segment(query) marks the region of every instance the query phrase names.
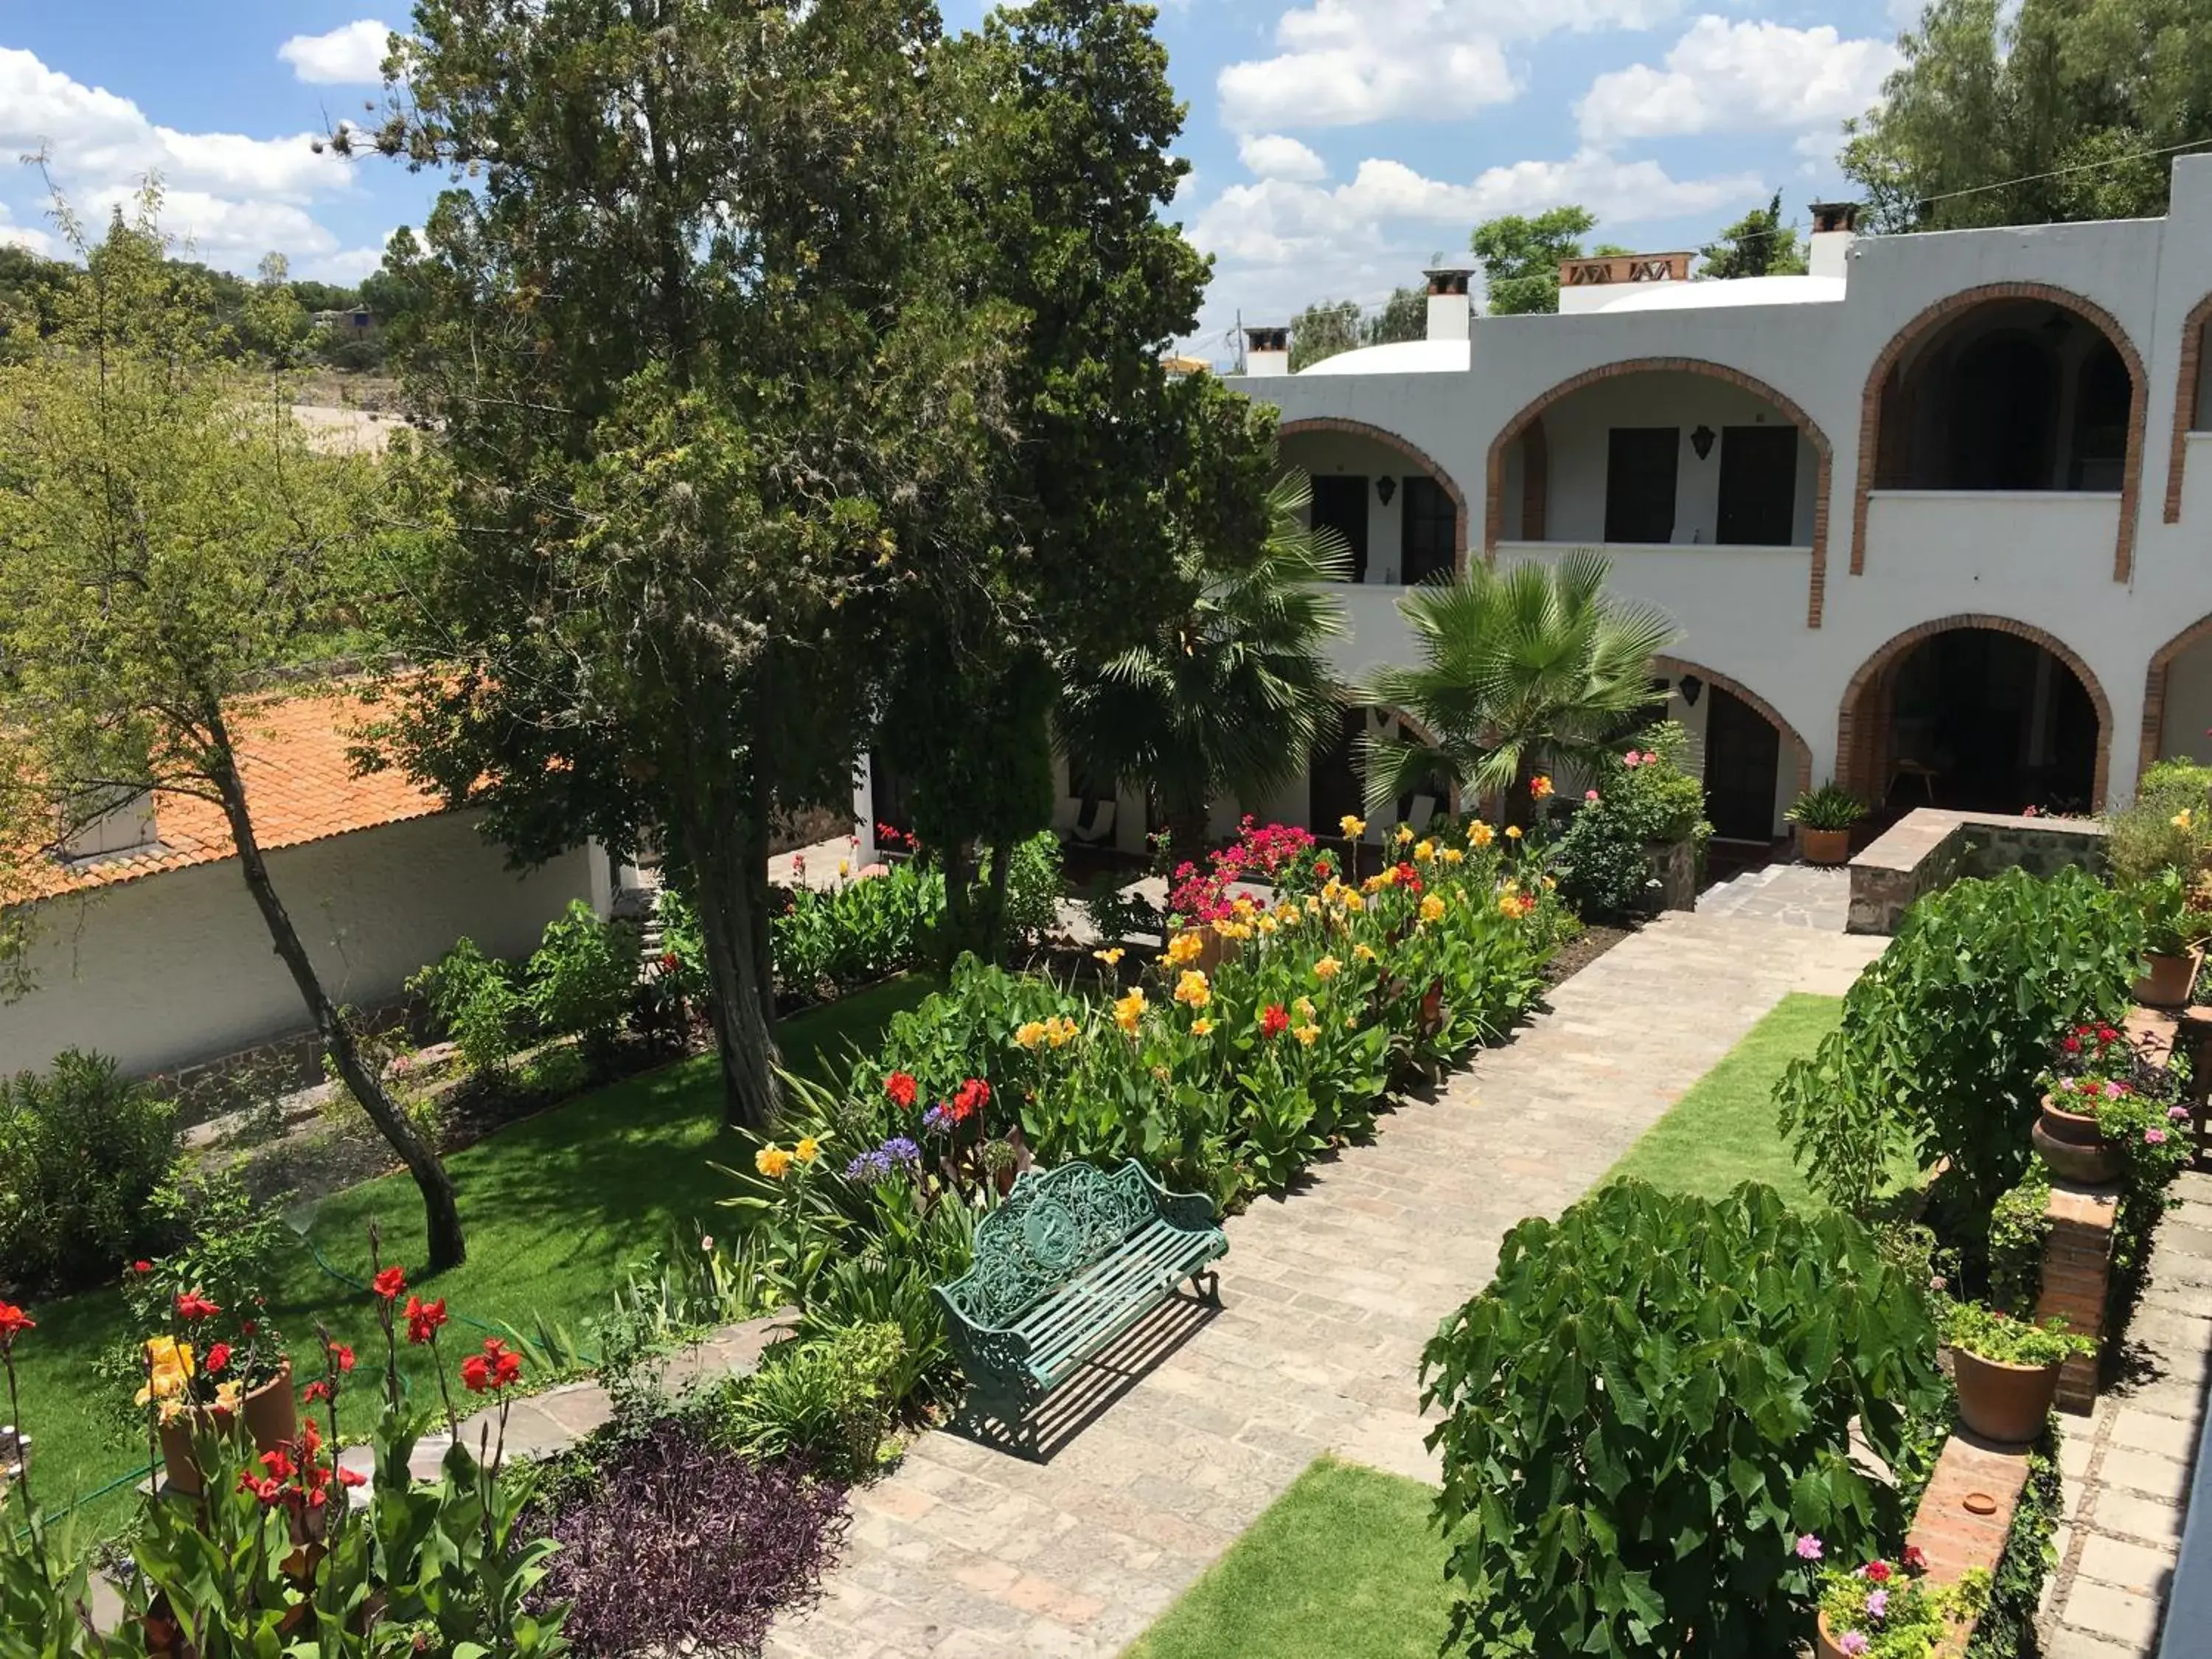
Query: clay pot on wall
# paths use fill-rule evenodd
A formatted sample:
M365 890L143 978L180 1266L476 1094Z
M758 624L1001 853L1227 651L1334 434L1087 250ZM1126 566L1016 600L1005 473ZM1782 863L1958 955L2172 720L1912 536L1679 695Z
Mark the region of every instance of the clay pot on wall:
M1818 866L1836 866L1846 863L1850 856L1850 833L1849 830L1819 830L1799 826L1796 832L1801 856L1807 864Z
M2009 1444L2027 1444L2040 1437L2054 1401L2061 1365L2027 1366L1987 1360L1954 1347L1952 1352L1960 1420L1967 1429L1987 1440Z
M2066 1181L2084 1185L2102 1185L2118 1179L2124 1165L2124 1148L2100 1135L2095 1117L2063 1110L2046 1095L2042 1100L2039 1115L2031 1132L2031 1142L2055 1175Z
M298 1437L297 1412L289 1360L276 1374L242 1397L239 1415L256 1455L286 1444ZM228 1413L196 1406L159 1429L166 1483L169 1490L185 1494L198 1493L201 1485L193 1453L193 1435L201 1428L210 1424L223 1432L235 1432L237 1426Z
M2177 1007L2187 1005L2204 951L2200 946L2181 955L2151 952L2148 957L2148 972L2135 982L2133 995L2135 1001L2149 1006Z

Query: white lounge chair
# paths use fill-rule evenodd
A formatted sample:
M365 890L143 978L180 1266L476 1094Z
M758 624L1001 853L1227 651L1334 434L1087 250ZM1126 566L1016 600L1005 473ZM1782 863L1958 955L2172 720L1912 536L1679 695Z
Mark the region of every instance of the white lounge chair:
M1092 801L1084 817L1073 828L1073 837L1077 842L1086 845L1096 845L1110 838L1114 830L1118 805L1117 800L1108 799Z

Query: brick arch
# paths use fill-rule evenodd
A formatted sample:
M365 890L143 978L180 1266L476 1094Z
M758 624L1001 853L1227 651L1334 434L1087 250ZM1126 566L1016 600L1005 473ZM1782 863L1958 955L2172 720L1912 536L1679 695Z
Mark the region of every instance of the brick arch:
M1802 793L1813 788L1813 754L1810 745L1795 727L1774 706L1735 678L1692 660L1661 654L1650 659L1654 672L1671 679L1693 673L1708 685L1723 689L1753 708L1776 728L1785 746L1794 754L1796 766L1797 793Z
M2174 635L2153 653L2147 670L2138 757L2138 776L2159 758L2168 676L2171 665L2194 646L2212 639L2212 615L2207 615Z
M1887 741L1888 710L1861 708L1878 685L1882 674L1920 643L1944 633L1972 628L2005 633L2042 647L2072 672L2091 699L2099 725L2092 787L2092 809L2102 810L2107 787L2113 727L2112 705L2100 683L2085 660L2063 641L2040 628L2008 617L1982 613L1961 613L1923 623L1894 636L1870 655L1846 685L1838 709L1837 764L1840 780L1870 803L1878 802L1877 790L1889 781L1886 776L1875 776L1885 757L1879 750Z
M2180 517L2188 434L2199 411L2197 408L2197 384L2201 363L2204 331L2212 325L2212 294L2209 294L2192 308L2184 320L2163 515L2164 523L2178 523Z
M1427 453L1396 433L1364 422L1340 417L1301 417L1282 422L1278 428L1278 439L1315 434L1340 434L1369 440L1396 451L1439 484L1453 501L1455 510L1454 549L1455 569L1464 572L1469 532L1469 509L1464 493L1457 481Z
M1869 494L1873 488L1887 380L1906 350L1935 328L1980 305L2004 300L2036 300L2063 307L2096 326L2119 353L2130 377L2131 392L2118 533L2115 544L2113 580L2126 583L2131 577L2147 411L2148 377L2142 359L2120 323L2101 306L2071 290L2037 282L1990 283L1956 292L1923 310L1899 330L1874 362L1863 392L1853 515L1850 574L1863 574Z
M1818 457L1807 626L1819 629L1822 617L1832 459L1832 448L1827 435L1800 405L1769 384L1736 368L1706 359L1685 357L1644 357L1621 360L1600 365L1563 380L1527 404L1501 428L1490 446L1486 465L1486 514L1484 543L1485 556L1493 559L1503 531L1505 449L1531 427L1540 434L1540 418L1547 408L1571 394L1602 381L1626 375L1651 373L1689 373L1718 380L1771 403L1814 444Z

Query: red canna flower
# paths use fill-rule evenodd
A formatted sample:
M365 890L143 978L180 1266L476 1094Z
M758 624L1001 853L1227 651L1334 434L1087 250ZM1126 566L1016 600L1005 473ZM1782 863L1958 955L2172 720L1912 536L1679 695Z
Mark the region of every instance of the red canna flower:
M990 1091L988 1084L981 1079L969 1079L963 1083L954 1095L951 1104L955 1121L963 1121L977 1113L989 1101Z
M350 1467L341 1465L337 1468L337 1478L342 1486L358 1487L366 1484L368 1477L361 1472Z
M903 1109L911 1109L918 1097L919 1090L917 1081L910 1073L896 1070L886 1078L884 1086L887 1096L894 1104Z
M264 1504L272 1506L281 1501L285 1494L282 1481L273 1478L255 1478L247 1471L241 1471L239 1479L239 1490L253 1495Z
M203 1370L210 1375L219 1374L228 1366L232 1352L231 1346L227 1343L219 1341L211 1345L207 1351L202 1363Z
M446 1302L442 1297L428 1304L410 1294L404 1310L410 1343L419 1346L432 1342L436 1331L447 1322Z
M330 1357L339 1373L348 1373L354 1370L356 1365L355 1351L348 1345L334 1342L329 1345Z
M290 1480L295 1473L295 1468L287 1450L279 1446L261 1454L258 1461L267 1471L270 1478L280 1482Z
M1260 1029L1263 1036L1272 1039L1279 1036L1289 1029L1290 1020L1286 1011L1281 1004L1269 1004L1263 1012L1260 1022Z
M0 1352L10 1349L16 1336L21 1333L36 1328L36 1322L19 1306L0 1301Z
M378 1297L387 1303L393 1301L407 1288L403 1267L395 1265L379 1271L374 1277L371 1288Z
M311 1404L327 1401L331 1398L331 1388L326 1379L317 1379L307 1385L302 1393L302 1402Z
M521 1372L520 1356L507 1347L500 1338L486 1339L482 1353L469 1356L462 1364L460 1374L465 1385L471 1393L498 1392L520 1381Z
M175 1310L179 1316L188 1321L195 1321L214 1316L222 1311L221 1307L194 1290L179 1293L175 1299Z

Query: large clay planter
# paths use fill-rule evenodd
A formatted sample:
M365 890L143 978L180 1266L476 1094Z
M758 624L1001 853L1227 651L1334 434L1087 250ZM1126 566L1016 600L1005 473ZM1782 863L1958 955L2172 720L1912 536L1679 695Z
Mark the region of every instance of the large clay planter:
M240 1413L246 1433L257 1454L286 1444L297 1437L297 1413L289 1360L276 1374L243 1397ZM187 1494L198 1492L200 1486L193 1454L193 1434L200 1424L211 1422L226 1431L234 1431L228 1415L207 1407L198 1407L159 1429L167 1486L172 1491Z
M2103 1185L2117 1179L2124 1168L2124 1148L2100 1136L2095 1117L2065 1110L2045 1096L2038 1120L2031 1132L2032 1144L2054 1173L2063 1180L2082 1185Z
M1996 1363L1954 1347L1952 1352L1960 1420L1967 1429L1987 1440L2008 1444L2027 1444L2041 1436L2053 1403L2060 1374L2060 1365L2030 1366Z
M1818 866L1834 866L1847 863L1850 854L1850 833L1849 830L1820 830L1800 825L1797 830L1800 854L1807 864Z
M2149 971L2135 983L2133 995L2136 1002L2158 1007L2179 1007L2189 1001L2197 972L2204 955L2201 946L2179 956L2154 952L2148 956Z
M1819 1616L1816 1630L1816 1659L1849 1659L1832 1636L1824 1613Z

